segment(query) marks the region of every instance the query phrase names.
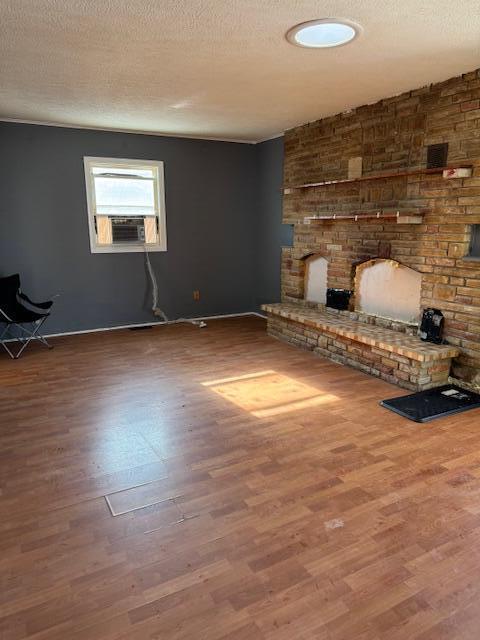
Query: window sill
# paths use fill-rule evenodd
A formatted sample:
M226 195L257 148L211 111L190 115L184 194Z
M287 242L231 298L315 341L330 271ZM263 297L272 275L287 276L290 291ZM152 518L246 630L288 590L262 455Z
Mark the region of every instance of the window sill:
M167 251L167 247L159 245L137 245L127 246L110 245L106 246L95 246L91 247L91 254L104 253L112 254L133 253L158 252L163 252Z

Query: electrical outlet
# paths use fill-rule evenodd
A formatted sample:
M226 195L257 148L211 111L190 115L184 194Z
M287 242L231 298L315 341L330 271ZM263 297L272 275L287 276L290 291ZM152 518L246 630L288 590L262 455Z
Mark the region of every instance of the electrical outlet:
M200 299L200 291L198 290L194 290L193 293L193 298L195 301L199 301Z

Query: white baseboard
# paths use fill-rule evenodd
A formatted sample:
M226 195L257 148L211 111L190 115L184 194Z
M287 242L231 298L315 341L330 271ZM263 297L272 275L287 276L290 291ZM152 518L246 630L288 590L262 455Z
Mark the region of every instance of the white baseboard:
M84 334L117 330L155 326L160 325L177 324L185 321L189 322L194 321L201 321L248 316L257 316L263 318L267 317L259 313L253 311L251 312L246 312L227 314L214 315L198 317L183 318L166 322L167 321L156 321L144 323L120 325L118 326L97 328L84 330L45 334L46 339L47 338Z

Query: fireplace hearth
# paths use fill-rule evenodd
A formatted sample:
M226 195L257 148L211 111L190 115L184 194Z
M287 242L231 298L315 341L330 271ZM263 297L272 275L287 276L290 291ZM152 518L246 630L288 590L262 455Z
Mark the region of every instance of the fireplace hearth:
M458 349L450 345L438 345L422 342L416 335L418 327L359 313L329 309L323 305L278 303L261 307L267 314L267 331L271 336L303 349L308 350L341 364L345 364L408 389L419 391L447 383L452 359L458 355Z

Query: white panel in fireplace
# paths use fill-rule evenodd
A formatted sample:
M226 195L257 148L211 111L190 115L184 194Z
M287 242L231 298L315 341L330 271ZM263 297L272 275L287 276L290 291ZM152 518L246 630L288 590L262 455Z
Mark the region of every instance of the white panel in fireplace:
M373 260L367 264L357 267L356 288L355 300L356 304L356 310L369 314L407 322L417 322L420 314L421 274L392 260Z
M327 280L327 273L328 263L326 259L320 256L311 256L306 260L305 283L305 299L308 301L325 304L326 302Z

